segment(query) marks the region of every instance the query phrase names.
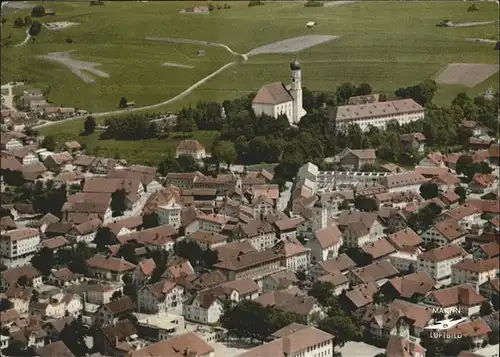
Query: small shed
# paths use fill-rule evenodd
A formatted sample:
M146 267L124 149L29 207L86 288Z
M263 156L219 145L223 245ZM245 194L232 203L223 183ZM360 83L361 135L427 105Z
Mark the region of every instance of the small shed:
M306 27L309 28L315 28L317 25L318 24L314 21L310 21L306 23Z
M204 56L206 54L205 50L198 50L197 53L198 56Z

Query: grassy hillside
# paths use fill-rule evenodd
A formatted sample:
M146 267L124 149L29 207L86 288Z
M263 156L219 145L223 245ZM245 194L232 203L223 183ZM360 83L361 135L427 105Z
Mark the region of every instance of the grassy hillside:
M19 47L4 48L2 52L2 82L26 76L33 79L32 85L48 91L48 99L58 105L72 106L96 112L115 109L121 96L125 96L140 106L157 103L172 97L230 61L238 62L179 101L168 107L173 108L203 99L228 99L256 90L263 84L279 80L288 81L288 63L292 55L260 55L243 62L222 48L194 45L147 42L143 39L148 36L185 38L223 43L237 52L245 53L259 46L292 37L309 34L340 35L340 39L305 50L298 55L303 65L303 84L313 90L329 90L346 81L370 83L375 90L388 93L399 87L410 85L431 77L450 62L496 63L498 54L491 45L466 42L465 37L495 38L497 25L465 28L439 28L435 26L442 19L451 19L454 23L496 20L496 3L479 3L479 12L467 12L468 2L361 2L340 7L304 8L303 4L280 3L248 8L247 2L230 2L232 9L215 11L209 15L193 15L179 14L180 8L204 3L179 2L106 2L104 6L89 6L88 2L45 2L45 6L57 12L55 16L41 18L43 22L72 21L81 25L59 31L50 31L44 28L34 43ZM36 55L76 49L72 58L101 63L99 69L109 74L110 78L96 78L96 83L86 84L60 64L35 59ZM23 29L11 29L14 18L28 14L28 9L5 15L8 22L3 25L2 37L12 31L19 42L23 39ZM457 86L441 86L437 101L445 102L463 87ZM165 61L194 66L192 69L160 67ZM305 29L305 22L315 20L320 25L315 29ZM498 74L487 82L498 89ZM207 52L204 57L197 56L196 51L202 48ZM484 89L480 84L477 89L468 90L472 95Z

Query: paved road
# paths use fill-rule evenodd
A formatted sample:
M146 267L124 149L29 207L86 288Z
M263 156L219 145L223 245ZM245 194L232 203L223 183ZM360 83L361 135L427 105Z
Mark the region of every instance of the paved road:
M193 90L212 78L227 68L235 64L237 62L233 61L223 66L202 79L198 81L179 94L172 98L162 102L156 104L133 108L106 112L96 113L90 114L95 117L104 117L106 116L123 114L143 110L153 109L169 104L182 98L193 91ZM35 129L38 129L55 125L66 122L68 122L82 119L87 117L88 115L80 116L69 118L54 122L48 122L38 125L34 126Z
M30 40L31 36L29 33L29 27L26 31L26 38L21 42L13 46L15 47L19 47L24 45Z
M286 182L285 186L285 190L281 193L280 194L278 205L278 209L283 212L286 208L290 199L291 194L292 182Z

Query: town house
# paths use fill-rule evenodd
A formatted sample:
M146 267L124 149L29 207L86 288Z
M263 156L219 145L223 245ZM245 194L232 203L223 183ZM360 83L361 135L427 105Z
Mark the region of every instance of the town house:
M334 161L343 167L347 169L354 170L360 170L365 166L370 165L374 165L376 160L376 156L375 149L351 150L353 149L346 148L341 152L334 157Z
M347 276L352 286L360 284L374 283L380 286L386 282L389 279L399 275L399 271L388 261L379 261L366 266L352 270L347 274Z
M416 303L421 302L430 291L432 291L436 282L425 272L414 272L416 273L409 274L402 277L394 277L381 286L380 290L383 294L383 295L389 299L402 299Z
M254 248L259 251L271 248L275 245L276 241L276 232L271 223L266 220L251 220L246 223L240 223L237 228L232 233L241 239L247 239Z
M35 303L30 304L30 313L32 316L35 315L42 317L53 318L61 318L65 316L70 315L76 317L80 314L83 309L83 305L82 300L78 295L74 294L65 294L61 293L56 296L51 296L47 301L43 302L40 301Z
M18 228L20 229L10 230L0 235L0 254L2 258L2 263L8 267L14 267L27 265L38 250L40 242L40 236L38 230L33 228Z
M404 151L422 153L425 151L425 145L426 139L424 135L419 132L415 133L403 134L398 137L402 145Z
M53 269L47 278L47 282L52 285L60 287L64 287L72 285L78 285L84 281L84 275L82 274L73 273L72 271L67 268L62 268L58 270Z
M377 213L370 212L350 211L343 211L337 220L337 224L342 234L342 240L344 245L348 247L360 247L368 243L376 241L384 236L384 228L378 220Z
M23 142L21 139L14 136L9 133L1 133L1 150L4 150L9 151L23 147Z
M192 156L195 160L200 160L206 157L206 152L204 147L196 140L184 140L180 142L176 149L176 156L177 158L182 155L187 155Z
M447 331L451 336L463 336L463 338L472 338L473 349L477 349L481 348L488 342L490 333L493 331L488 325L482 318L479 318L471 321L467 321L455 326Z
M313 280L325 275L334 273L338 271L344 274L353 269L356 268L356 264L347 254L343 253L335 258L320 262L312 266L309 271L310 276Z
M426 244L433 243L437 244L438 246L442 246L447 245L452 243L461 245L465 244L465 240L467 235L467 231L459 223L459 222L452 218L450 218L439 222L421 234Z
M339 271L331 273L324 275L318 278L317 281L325 283L328 283L332 285L333 289L332 291L333 295L339 296L343 291L347 291L349 288L349 279L345 276L347 275L343 274Z
M227 223L229 221L229 217L223 215L215 214L206 214L200 213L195 220L186 226L185 229L186 235L200 230L210 232L219 233L223 231L224 227Z
M261 279L268 275L275 273L281 269L281 262L282 256L274 251L274 249L272 249L262 251L252 252L239 255L228 260L220 262L213 266L218 269L226 276L227 280L235 280L247 278Z
M169 187L171 185L181 189L189 189L193 188L194 182L199 179L205 177L201 172L197 171L196 172L180 173L170 172L166 175L166 179L164 185L165 187Z
M419 192L420 186L425 183L429 180L419 173L415 171L409 171L407 172L399 173L386 176L383 180L383 185L388 188L389 192L404 192L408 191Z
M464 316L470 317L471 315L478 314L482 303L487 299L480 295L479 295L473 287L468 284L464 284L433 291L428 294L424 300L424 303L434 308L439 308L439 311L443 312L446 317L457 312Z
M162 280L153 284L149 284L139 291L138 302L138 310L145 313L154 314L162 312L167 312L173 309L182 308L184 297L184 288L172 281L166 280Z
M500 271L498 258L490 258L492 259L484 260L466 259L452 266L452 283L457 285L467 283L473 287L478 293L481 285L496 278Z
M143 348L132 350L125 355L125 357L163 356L176 357L186 357L190 355L198 357L215 357L213 348L194 332L190 332L181 335L149 345ZM186 353L188 350L189 354Z
M295 218L281 219L272 223L276 231L276 235L279 240L291 239L296 238L297 232L297 228L304 218L300 217L299 218Z
M294 314L297 318L297 322L305 324L311 324L320 319L324 316L324 312L318 303L315 298L302 294L296 287L279 291L271 291L260 295L255 301L265 307L271 307L276 310Z
M469 230L469 231L475 228L481 224L481 212L478 208L473 205L467 203L462 205L451 211L447 211L442 215L456 220L460 225L463 229Z
M205 291L201 291L196 294L184 304L184 310L183 315L188 320L195 321L200 323L213 324L218 322L222 314L224 307L224 295L225 293L216 289L210 289ZM234 301L232 297L237 295L236 291L229 292L229 299Z
M13 156L23 165L30 165L34 164L39 163L39 161L38 157L35 152L36 148L33 146L25 146L20 148L14 149L10 151Z
M448 284L451 282L452 266L460 262L466 258L470 258L472 256L459 246L455 244L448 245L429 250L418 256L418 262L417 271L421 272L425 272L434 279L435 279L438 284Z
M306 238L312 238L315 231L322 229L327 227L328 223L328 209L326 204L318 199L311 208L307 209L298 209L297 212L302 219L297 227L297 235Z
M158 221L160 225L170 225L176 229L180 228L182 224L181 219L181 215L182 207L173 195L165 204L159 205L157 209Z
M95 218L75 226L67 232L66 237L73 243L84 242L88 244L89 243L93 242L98 229L102 225L102 221L98 218Z
M446 167L443 154L439 152L432 152L428 154L418 163L418 166L429 167Z
M126 273L131 272L135 269L135 265L121 258L106 257L101 255L96 255L87 261L88 268L91 275L99 279L116 281L121 282L123 277Z
M101 306L99 308L96 312L93 317L93 325L98 326L103 326L114 325L118 321L120 317L126 316L134 311L135 306L132 300L129 296L125 296L117 300L112 301Z
M20 277L26 276L28 285L35 288L42 286L42 274L30 264L24 266L20 267L11 268L6 270L1 273L1 291L7 290L7 288L17 286Z
M255 217L261 217L263 218L268 216L268 215L273 213L275 209L275 202L267 196L262 195L251 201L253 202L250 205L252 209L252 215Z
M386 307L380 307L375 305L369 308L365 313L362 320L366 325L371 335L381 338L387 338L390 336L397 336L406 338L415 337L420 337L420 334L428 324L432 317L432 309L426 307L401 300L395 300Z
M46 168L53 172L58 172L62 171L65 167L65 165L69 164L73 161L73 157L67 152L63 152L59 153L51 154L42 161Z
M29 311L30 300L32 296L34 288L29 287L25 287L11 286L5 291L5 295L9 302L13 304L12 308L16 311L22 316L26 315ZM3 319L2 324L3 326Z
M297 242L297 243L286 241L279 243L276 252L282 256L282 260L281 265L289 270L294 271L305 271L310 266L311 256L311 250L308 248L303 246Z
M308 240L305 246L311 250L312 262L322 262L334 258L338 257L338 252L343 242L342 238L342 234L339 229L336 225L332 224L324 228L316 230L312 238Z
M297 277L295 272L290 271L286 270L283 270L268 276L262 281L262 292L276 291L285 289L289 289L291 287L296 285L299 281Z
M334 348L334 336L316 328L309 326L293 323L273 333L272 337L277 339L260 345L249 350L238 356L239 357L283 356L299 356L303 357L326 356L332 356Z
M155 261L151 258L147 259L144 259L139 262L132 273L132 280L136 283L140 285L142 285L150 279L156 267Z
M364 253L371 258L372 262L381 261L391 261L391 256L396 253L396 249L392 245L387 239L380 239L380 240L363 245L360 249Z
M484 193L488 191L492 191L498 187L498 180L496 176L492 174L485 174L475 173L471 181L468 185L469 190L474 193Z

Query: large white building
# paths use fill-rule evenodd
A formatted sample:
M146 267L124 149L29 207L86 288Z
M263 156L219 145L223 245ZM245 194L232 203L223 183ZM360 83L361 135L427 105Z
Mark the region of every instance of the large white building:
M292 85L286 85L282 82L278 82L265 85L258 92L252 102L252 109L257 116L264 114L277 118L278 116L283 114L287 116L291 125L297 124L307 113L302 106L302 102L301 66L296 59L290 63Z
M452 277L452 266L462 261L467 258L471 258L471 255L456 244L452 244L429 250L419 256L417 270L419 272L425 272L434 279L435 279L438 284L446 285L451 283Z
M412 99L403 99L399 100L352 105L333 107L330 110L330 118L335 125L336 131L345 132L350 125L358 125L362 131L367 131L372 126L384 129L389 122L396 121L401 125L424 119L425 115L424 108Z
M0 254L4 263L7 267L16 267L28 264L38 249L40 242L40 236L37 229L29 228L22 228L5 232L0 239Z

